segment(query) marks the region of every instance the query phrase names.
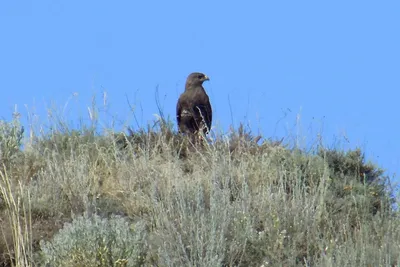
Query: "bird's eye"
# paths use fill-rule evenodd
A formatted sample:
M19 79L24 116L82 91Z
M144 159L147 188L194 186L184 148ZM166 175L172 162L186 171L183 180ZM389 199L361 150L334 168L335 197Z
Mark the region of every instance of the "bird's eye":
M202 79L203 77L203 75L198 75L198 79Z

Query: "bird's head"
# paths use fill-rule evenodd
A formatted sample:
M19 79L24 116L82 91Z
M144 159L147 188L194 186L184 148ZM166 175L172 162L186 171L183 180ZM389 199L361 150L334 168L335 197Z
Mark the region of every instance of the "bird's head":
M210 80L208 76L202 73L196 72L194 72L189 75L186 82L186 88L192 87L201 86L204 81Z

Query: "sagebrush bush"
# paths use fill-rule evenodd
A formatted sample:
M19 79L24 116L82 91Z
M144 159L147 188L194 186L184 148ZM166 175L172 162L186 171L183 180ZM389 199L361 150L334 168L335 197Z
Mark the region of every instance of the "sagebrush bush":
M19 153L21 148L24 130L20 123L18 119L14 119L14 120L10 122L0 121L0 164L9 167L13 160L17 157Z
M145 260L146 247L145 236L146 238L145 226L142 222L132 223L127 219L117 216L112 216L109 218L103 218L96 215L92 216L80 216L76 218L70 223L66 223L62 229L53 237L51 241L42 241L40 245L42 262L42 266L68 266L97 267L102 266L106 267L117 266L140 266Z

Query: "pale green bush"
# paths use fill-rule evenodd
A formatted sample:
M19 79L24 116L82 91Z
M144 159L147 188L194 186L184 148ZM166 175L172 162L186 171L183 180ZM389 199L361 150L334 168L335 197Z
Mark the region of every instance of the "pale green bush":
M145 252L145 225L140 222L133 224L126 219L119 216L112 216L107 219L95 215L91 217L81 216L76 218L70 223L66 223L64 227L55 235L51 241L40 243L42 263L46 266L83 266L87 267L94 266L140 266L144 260Z
M17 155L21 147L24 130L20 123L18 119L14 119L14 120L10 122L0 121L0 163L8 165Z

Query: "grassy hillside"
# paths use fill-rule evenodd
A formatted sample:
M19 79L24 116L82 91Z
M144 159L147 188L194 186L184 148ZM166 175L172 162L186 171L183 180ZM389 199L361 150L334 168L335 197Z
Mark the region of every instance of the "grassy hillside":
M321 146L307 152L292 148L284 142L274 142L253 136L242 128L232 130L229 136L216 136L215 141L194 146L185 138L177 134L168 124L160 122L153 127L126 134L110 132L96 133L94 124L74 131L59 122L44 134L32 131L25 142L18 120L0 124L0 190L0 215L2 235L0 239L1 266L132 266L396 266L400 259L400 224L397 211L392 208L395 203L389 182L380 168L365 162L361 150L347 151L330 150Z

